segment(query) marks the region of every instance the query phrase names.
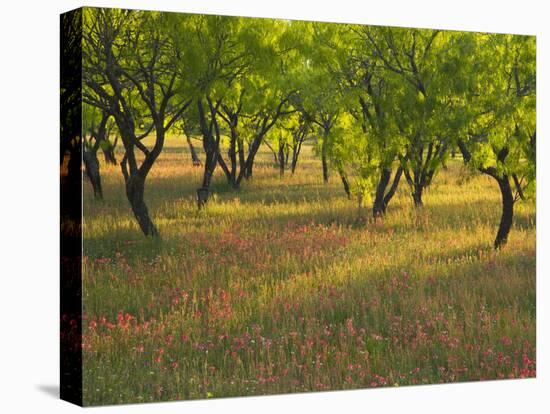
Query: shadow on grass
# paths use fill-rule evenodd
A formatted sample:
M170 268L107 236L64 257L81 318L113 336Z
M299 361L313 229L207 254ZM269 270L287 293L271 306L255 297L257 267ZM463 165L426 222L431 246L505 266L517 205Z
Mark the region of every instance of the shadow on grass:
M282 232L289 224L298 226L308 224L344 227L354 230L364 229L376 234L393 233L405 234L410 232L427 234L441 230L451 230L456 228L457 237L464 231L473 231L480 226L487 226L494 229L495 235L500 218L500 207L491 201L478 202L473 205L454 204L427 205L421 210L415 210L405 199L390 205L386 219L373 220L370 208L365 208L359 213L356 204L351 201L347 204L341 204L333 209L319 208L314 211L296 212L286 209L270 210L269 214L249 216L230 213L209 212L208 208L201 212L195 211L194 200L188 198L183 202L190 203L189 208L185 207L191 213L184 219L179 219L179 215L163 215L155 217L155 210L160 209L160 204L149 207L155 222L168 220L169 224L159 225L160 234L170 234L171 228L163 232L165 226L177 226L179 220L184 220L187 226L196 226L196 231L208 231L215 228L217 223L224 222L224 228L236 225L244 231L269 229ZM178 235L172 235L159 240L148 239L143 236L137 225L100 236L85 236L86 251L108 255L110 249L112 256L116 250L125 249L129 246L138 245L148 258L163 252L163 240L169 244L178 244ZM520 230L530 230L535 228L535 213L517 212L514 218L514 226L511 231ZM492 237L487 242L488 246L493 242ZM129 219L134 222L130 212ZM334 200L343 198L334 196Z

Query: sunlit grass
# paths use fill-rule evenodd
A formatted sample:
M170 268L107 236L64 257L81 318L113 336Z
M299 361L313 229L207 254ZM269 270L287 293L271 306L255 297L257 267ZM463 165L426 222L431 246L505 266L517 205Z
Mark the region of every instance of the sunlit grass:
M280 179L271 154L264 149L254 170L254 179L236 192L227 186L220 170L213 181L213 196L204 212L196 210L195 191L201 180L202 168L192 167L183 139L172 136L147 180L146 197L151 214L162 235L161 242L143 238L127 204L120 168L102 164L105 201L95 201L88 183L85 189L84 251L84 400L86 404L151 401L335 389L525 377L535 376L535 203L517 204L515 222L507 247L498 253L491 249L501 208L497 185L485 176L468 176L457 159L441 172L426 194L422 211L414 209L404 181L383 222L370 220L370 210L346 198L337 175L324 186L320 166L308 145L294 175Z

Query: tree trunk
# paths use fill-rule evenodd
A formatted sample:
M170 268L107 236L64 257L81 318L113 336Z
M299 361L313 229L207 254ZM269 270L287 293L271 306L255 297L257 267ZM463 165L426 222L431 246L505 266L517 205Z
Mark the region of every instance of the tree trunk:
M202 186L197 189L197 206L200 210L205 206L208 201L208 196L210 192L210 184L212 180L212 176L216 167L217 161L217 155L215 151L211 151L206 156L206 161L204 164L204 173L202 181Z
M393 197L397 190L401 177L403 173L403 168L399 167L396 172L395 176L389 191L387 193L384 198L384 213L390 201Z
M302 145L304 139L300 137L299 138L294 140L294 144L293 148L291 164L291 173L294 174L297 164Z
M284 177L285 167L285 162L284 143L279 143L279 154L278 158L279 162L279 166L280 178L282 178Z
M236 185L239 186L242 178L248 179L247 180L252 178L254 160L263 138L263 135L260 136L256 136L249 146L248 151L248 155L245 161L241 166L241 169L237 178Z
M498 230L494 243L494 249L500 249L506 245L513 221L513 210L515 202L509 176L505 174L500 178L496 167L478 167L479 171L490 176L496 180L499 186L502 198L502 212ZM465 163L469 163L472 157L470 151L463 141L458 140L458 146L461 152ZM503 164L509 152L508 147L503 147L497 155L497 159Z
M385 192L390 180L391 174L391 170L387 168L383 168L381 172L377 187L376 189L375 198L373 205L373 217L375 218L383 216L385 212L386 208L384 201Z
M137 175L130 176L126 182L126 194L131 206L132 210L141 229L146 236L157 237L161 236L150 218L147 207L144 201L144 188L145 180L141 176Z
M212 177L217 161L217 155L214 151L206 155L205 169L203 177L203 182L201 187L197 191L197 198L198 208L201 209L205 206L208 200L209 194L209 189L211 182Z
M380 217L385 215L388 206L396 191L398 187L399 182L403 173L403 169L399 167L396 172L391 186L386 194L386 189L389 183L391 175L391 169L383 169L381 173L380 179L377 187L375 199L373 206L373 217Z
M293 175L295 172L296 167L298 159L299 151L298 147L296 144L293 149L293 151L291 163L291 174Z
M92 186L94 192L94 196L98 201L103 199L99 162L97 158L97 152L95 151L84 150L83 155L83 161L85 166L85 170L88 177Z
M502 214L496 238L494 244L495 249L499 249L505 246L513 221L514 198L508 175L505 175L501 178L496 178L501 192L502 200Z
M208 201L210 183L218 161L219 144L220 134L216 132L216 139L214 139L211 126L210 129L207 124L202 101L198 100L197 102L200 124L203 137L203 147L206 155L205 160L202 186L197 191L197 201L198 209L202 209ZM215 124L215 114L213 113L211 107L211 122Z
M237 148L236 150L237 142L237 134L233 126L231 129L230 145L229 152L229 156L231 165L230 174L230 182L233 188L236 188L237 166Z
M246 160L245 162L244 147L244 143L242 139L238 139L237 142L239 165L240 171L244 171L246 167L245 168Z
M293 156L291 163L291 174L294 175L297 163L298 158L294 156L294 153Z
M415 207L419 208L424 206L423 205L422 196L423 190L423 186L419 184L415 184L414 186L412 195Z
M328 169L327 152L327 145L328 147L327 138L328 140L327 135L326 133L325 136L323 140L321 152L322 152L322 163L323 177L323 181L325 184L328 183L329 177Z
M191 156L193 166L200 166L201 164L201 162L199 158L193 145L192 144L191 139L189 135L186 135L186 139L188 144Z
M102 150L104 157L106 163L109 164L113 165L117 165L117 162L116 157L114 151L114 146L110 144L108 148L102 148Z
M345 192L349 200L350 198L351 200L351 193L350 189L349 182L345 173L343 169L340 168L339 170L339 174L343 184Z
M198 208L202 209L208 201L210 184L211 184L212 177L218 162L218 151L217 144L215 141L209 143L207 147L202 186L197 190L197 198Z
M246 168L245 177L247 180L251 179L253 175L253 163L250 163Z
M252 178L254 161L260 146L263 136L259 136L261 137L256 137L254 141L251 145L249 149L249 153L245 165L244 178L248 180Z

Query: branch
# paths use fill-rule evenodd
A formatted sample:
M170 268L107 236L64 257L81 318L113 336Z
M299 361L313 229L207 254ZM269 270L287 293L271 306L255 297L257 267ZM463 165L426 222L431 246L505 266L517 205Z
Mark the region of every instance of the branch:
M178 120L185 111L188 108L192 101L190 98L189 100L184 103L177 112L173 116L167 124L166 123L165 130L166 130L170 129L174 123Z
M522 186L523 176L520 181L515 173L512 175L515 186L516 187L517 195L521 200L525 200L525 197Z

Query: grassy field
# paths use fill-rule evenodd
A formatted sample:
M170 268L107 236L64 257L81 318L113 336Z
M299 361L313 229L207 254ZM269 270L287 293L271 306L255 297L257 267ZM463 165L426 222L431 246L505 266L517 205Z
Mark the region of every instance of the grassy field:
M440 173L425 195L425 208L416 211L404 180L383 221L373 222L369 205L360 211L356 202L346 199L340 180L334 173L328 185L323 185L320 163L307 146L294 176L279 177L271 155L264 149L252 179L237 192L228 188L218 168L211 201L204 211L196 210L195 191L202 177L202 168L192 167L182 138L170 137L146 184L146 199L151 214L161 233L161 242L143 238L127 203L120 168L101 164L105 202L94 201L90 183L85 183L83 291L84 313L84 404L105 404L392 386L535 376L535 203L517 203L514 226L506 249L496 252L491 249L500 215L500 196L495 182L479 174L464 180L465 172L458 160Z

